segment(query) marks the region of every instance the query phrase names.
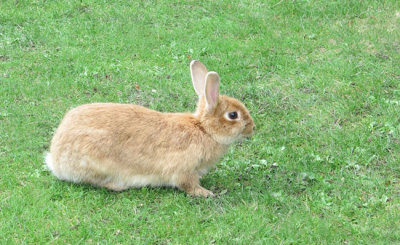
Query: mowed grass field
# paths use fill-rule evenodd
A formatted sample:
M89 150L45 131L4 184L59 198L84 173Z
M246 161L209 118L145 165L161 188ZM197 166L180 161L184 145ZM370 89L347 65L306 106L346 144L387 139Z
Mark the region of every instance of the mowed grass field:
M400 1L350 0L320 1L313 0L173 1L57 1L7 1L0 1L0 243L104 244L399 244L400 235ZM59 181L46 170L43 159L53 133L66 111L83 103L102 102L135 103L160 111L194 111L197 98L190 81L189 64L192 59L198 59L221 75L221 93L241 99L251 111L257 127L253 138L234 145L213 171L202 179L202 185L217 194L213 199L194 198L172 188L144 188L118 192Z

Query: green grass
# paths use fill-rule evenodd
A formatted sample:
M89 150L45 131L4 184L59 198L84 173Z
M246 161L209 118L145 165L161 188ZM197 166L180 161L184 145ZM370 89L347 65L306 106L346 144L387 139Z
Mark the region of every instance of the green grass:
M223 1L68 1L0 1L0 237L3 243L106 243L183 244L187 243L290 244L394 244L400 242L400 1L348 0L324 1L309 0ZM198 59L221 75L221 92L242 100L251 111L257 126L257 132L250 140L234 145L215 170L202 179L203 185L219 195L214 199L192 198L177 190L166 188L141 188L117 193L85 185L77 185L59 181L43 168L43 154L48 148L52 134L67 110L81 104L102 101L140 104L161 111L194 111L196 97L191 85L188 65L191 59Z

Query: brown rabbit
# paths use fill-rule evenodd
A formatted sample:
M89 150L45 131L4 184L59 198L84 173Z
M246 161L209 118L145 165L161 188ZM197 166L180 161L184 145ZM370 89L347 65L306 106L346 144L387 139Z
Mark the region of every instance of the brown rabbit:
M245 106L237 100L223 95L219 95L219 75L215 72L208 72L205 66L199 61L192 61L190 65L192 81L195 90L199 97L197 108L195 114L183 113L163 113L151 110L141 106L128 104L102 103L86 104L73 109L67 113L56 131L51 143L50 152L46 157L46 163L51 172L60 179L77 183L87 183L117 191L133 187L152 186L171 186L176 187L194 196L213 196L212 192L200 186L199 178L209 170L235 140L252 135L254 126L253 120Z

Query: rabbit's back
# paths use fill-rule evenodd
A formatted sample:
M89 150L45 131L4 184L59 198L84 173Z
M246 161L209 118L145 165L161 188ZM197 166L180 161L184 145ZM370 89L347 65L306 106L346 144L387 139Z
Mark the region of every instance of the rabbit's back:
M53 155L53 159L63 152L79 151L81 153L100 159L122 157L125 149L135 145L139 147L138 149L130 149L145 151L143 143L152 137L154 131L158 131L159 123L164 120L160 113L137 105L102 103L90 104L77 107L68 112L57 129L52 141L50 150Z

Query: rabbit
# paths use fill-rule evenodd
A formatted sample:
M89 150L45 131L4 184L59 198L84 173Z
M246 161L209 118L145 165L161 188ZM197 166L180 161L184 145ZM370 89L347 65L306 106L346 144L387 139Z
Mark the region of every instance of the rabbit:
M138 105L110 103L95 103L78 106L67 113L56 130L51 142L50 151L45 158L48 169L59 179L76 183L88 183L98 187L104 187L114 191L121 191L132 187L155 186L166 186L175 187L193 196L207 197L215 195L200 185L200 178L209 171L224 154L232 143L239 139L251 136L255 126L253 120L245 106L236 99L223 95L219 95L220 78L216 72L210 71L199 61L193 60L190 64L191 77L194 89L198 96L197 108L195 113L164 113L152 110Z

